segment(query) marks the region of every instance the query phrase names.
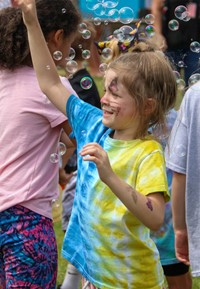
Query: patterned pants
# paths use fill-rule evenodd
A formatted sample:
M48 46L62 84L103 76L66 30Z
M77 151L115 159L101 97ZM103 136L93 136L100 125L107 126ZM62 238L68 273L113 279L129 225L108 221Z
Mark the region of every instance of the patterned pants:
M0 212L0 289L56 289L57 267L57 249L55 236L53 228L52 220L49 219L21 206L17 205L2 212Z

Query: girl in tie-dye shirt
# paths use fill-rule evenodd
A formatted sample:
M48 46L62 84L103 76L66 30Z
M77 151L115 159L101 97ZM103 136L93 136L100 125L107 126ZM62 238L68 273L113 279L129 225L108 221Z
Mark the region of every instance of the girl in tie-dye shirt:
M159 259L159 255L155 245L150 236L150 229L155 230L159 228L163 222L165 201L168 197L166 174L162 146L147 132L150 126L157 124L164 128L165 113L174 105L176 93L176 82L174 74L169 64L162 54L145 43L141 43L133 48L133 52L124 54L110 64L105 75L105 95L101 98L102 110L96 108L84 102L69 93L59 80L55 67L50 57L38 23L34 4L34 0L15 0L22 9L24 16L24 21L27 27L33 62L41 88L49 98L63 113L67 113L77 143L78 161L78 167L77 186L72 214L64 241L63 250L64 257L77 268L92 287L107 289L162 289L164 285L162 268ZM46 69L47 62L50 68Z

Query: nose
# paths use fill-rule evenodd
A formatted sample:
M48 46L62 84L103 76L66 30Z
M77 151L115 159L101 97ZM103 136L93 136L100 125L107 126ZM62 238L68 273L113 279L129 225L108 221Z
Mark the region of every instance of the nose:
M105 93L103 97L102 97L100 101L101 101L102 104L108 104L108 96L106 92Z

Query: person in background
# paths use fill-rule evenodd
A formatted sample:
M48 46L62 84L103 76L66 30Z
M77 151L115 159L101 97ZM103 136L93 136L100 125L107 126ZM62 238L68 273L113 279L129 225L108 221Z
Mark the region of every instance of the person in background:
M86 67L87 57L85 60L85 54L90 56L90 49L95 37L96 32L92 23L88 20L83 19L83 23L87 24L87 29L91 32L91 36L88 40L83 38L80 32L77 32L75 39L71 46L75 52L75 56L74 60L78 63L78 70L68 79L73 88L81 99L90 104L98 108L101 108L100 98L97 87L94 80L89 72ZM77 154L76 150L67 163L65 155L62 162L63 168L60 169L60 184L66 184L62 197L62 228L64 232L66 232L71 214L74 198L76 188L77 172ZM81 275L77 269L72 264L68 264L65 278L62 285L58 288L67 289L79 289ZM69 182L69 176L71 177Z
M189 271L189 265L179 261L176 257L174 239L174 234L172 218L172 210L171 208L172 204L170 200L165 206L165 214L164 223L158 231L152 231L151 236L155 242L157 247L159 251L161 262L169 289L192 289L192 282L191 275ZM159 135L159 130L151 131L160 138L164 150L166 146L168 138L177 116L177 112L173 109L167 114L167 130L165 135ZM167 174L169 190L171 194L172 178L173 174L172 170L167 167Z
M166 54L169 58L171 62L175 65L177 71L184 70L184 78L187 86L188 85L188 81L191 75L195 73L199 73L199 60L200 54L199 50L194 51L190 49L190 44L195 41L200 41L200 0L164 0L152 0L151 10L154 17L154 26L156 34L163 37L163 50L166 50ZM179 6L185 7L186 11L178 19L175 15L175 9Z
M1 289L10 288L39 288L52 289L56 288L57 268L57 246L52 221L52 203L58 196L58 164L52 156L56 156L59 150L58 145L62 128L68 133L70 128L67 119L48 99L40 89L32 63L28 41L26 28L23 22L21 9L12 7L0 10L0 105L1 109L0 118L0 133L1 137L0 150L0 263L0 285ZM80 15L69 0L37 0L36 2L39 20L52 58L56 65L65 66L64 58L68 56L70 46L74 39L80 20ZM67 79L61 78L63 85L75 94ZM48 61L45 67L47 73L50 68ZM58 55L63 55L62 60Z
M23 18L27 28L32 58L41 89L58 108L67 115L77 142L78 171L76 191L72 213L64 241L63 254L81 273L84 277L83 284L84 288L133 288L160 289L164 287L163 274L158 252L154 243L150 237L150 230L157 230L163 222L165 201L168 197L168 192L163 153L161 146L149 133L149 128L156 124L165 124L165 113L174 106L176 98L176 80L171 66L162 54L157 52L146 43L140 43L136 45L131 53L124 54L110 64L105 76L105 94L101 99L102 111L72 95L60 82L57 71L51 58L38 21L34 0L18 0L14 1L23 9ZM45 62L50 63L51 69L45 74Z
M180 107L177 118L172 130L166 152L166 162L168 167L173 171L172 188L172 207L173 223L175 234L175 242L176 256L179 261L191 266L191 272L194 277L200 276L200 266L199 262L200 254L199 233L200 231L199 216L200 212L199 205L200 188L199 177L200 168L199 155L199 147L200 117L199 113L200 105L199 93L200 89L200 83L199 81L187 90Z

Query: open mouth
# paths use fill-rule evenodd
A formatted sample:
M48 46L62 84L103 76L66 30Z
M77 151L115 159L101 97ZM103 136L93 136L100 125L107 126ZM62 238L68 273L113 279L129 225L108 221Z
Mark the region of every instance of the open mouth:
M102 110L104 111L104 114L109 114L110 115L114 114L118 114L119 110L119 108L118 107L108 106L104 106L106 105L102 106Z

